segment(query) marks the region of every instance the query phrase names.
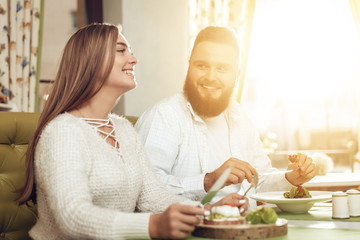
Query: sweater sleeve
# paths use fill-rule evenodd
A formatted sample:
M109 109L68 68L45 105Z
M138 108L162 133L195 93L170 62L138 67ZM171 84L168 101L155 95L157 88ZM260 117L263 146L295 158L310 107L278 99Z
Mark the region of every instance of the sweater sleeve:
M164 184L159 180L157 176L153 170L143 149L141 141L137 136L137 151L139 154L142 168L143 176L143 183L140 195L137 203L137 207L140 211L145 212L161 213L166 210L168 206L175 203L179 203L187 205L191 205L196 206L200 204L200 203L172 193L166 189Z
M73 123L63 122L59 122L53 123L52 121L44 130L37 146L35 156L35 171L37 188L44 196L45 202L39 202L39 204L48 204L48 208L53 216L60 231L69 238L80 239L117 239L148 238L149 213L126 213L112 209L100 207L93 204L89 186L88 172L91 171L87 147L81 127Z

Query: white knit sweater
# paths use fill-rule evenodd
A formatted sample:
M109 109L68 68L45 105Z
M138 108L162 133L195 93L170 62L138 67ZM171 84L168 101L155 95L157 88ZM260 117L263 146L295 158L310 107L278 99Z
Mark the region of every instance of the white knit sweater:
M165 210L170 204L185 201L185 198L168 193L153 173L143 153L141 144L131 123L127 120L112 114L110 116L115 127L116 137L120 144L120 154L99 135L94 128L83 120L66 113L58 116L47 125L41 135L35 154L35 174L37 190L38 212L39 218L36 224L30 231L30 236L35 239L116 239L149 238L148 228L150 213L159 213Z

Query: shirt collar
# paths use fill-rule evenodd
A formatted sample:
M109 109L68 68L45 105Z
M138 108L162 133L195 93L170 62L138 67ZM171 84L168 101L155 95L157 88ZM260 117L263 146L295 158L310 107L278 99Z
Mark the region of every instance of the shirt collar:
M189 103L185 97L186 102L186 106L190 112L192 116L195 121L200 122L205 124L205 123L201 117L194 111L190 102Z
M229 106L225 111L225 116L226 114L227 119L231 119L231 121L236 122L240 120L242 112L241 108L239 103L234 100L232 100Z

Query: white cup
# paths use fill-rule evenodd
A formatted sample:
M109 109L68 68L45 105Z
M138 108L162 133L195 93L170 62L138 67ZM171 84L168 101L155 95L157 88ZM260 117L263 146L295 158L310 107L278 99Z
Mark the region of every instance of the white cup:
M360 215L360 191L353 189L351 189L346 192L348 195L349 211L349 215L352 217L359 217Z
M349 218L349 213L348 196L347 194L341 191L337 191L339 192L334 192L332 195L332 218L337 219L344 219Z

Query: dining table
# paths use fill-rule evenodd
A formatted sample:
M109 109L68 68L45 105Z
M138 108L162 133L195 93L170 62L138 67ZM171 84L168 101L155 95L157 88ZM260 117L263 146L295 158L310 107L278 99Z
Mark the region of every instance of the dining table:
M347 219L332 219L332 204L320 202L321 203L315 203L313 207L308 212L297 214L283 212L274 205L269 204L270 207L274 207L275 211L277 212L278 218L282 218L288 220L288 231L286 235L270 238L265 238L268 240L335 240L353 240L360 239L360 217L351 217ZM207 238L196 237L192 235L185 239L192 240L211 239Z

